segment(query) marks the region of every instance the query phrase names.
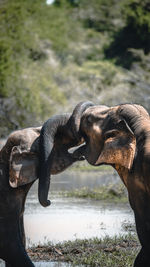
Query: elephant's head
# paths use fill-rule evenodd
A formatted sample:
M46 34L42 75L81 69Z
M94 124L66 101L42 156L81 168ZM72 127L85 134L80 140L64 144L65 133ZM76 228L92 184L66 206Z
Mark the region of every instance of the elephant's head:
M84 155L89 163L95 166L103 164L110 164L116 168L123 167L129 170L131 169L136 153L136 142L141 138L142 126L145 120L149 120L149 115L145 109L138 105L125 104L109 108L108 107L102 108L101 106L97 106L89 107L82 115L80 129L80 134L84 137L86 144L78 149L74 152L75 156Z
M134 266L150 266L149 255L150 218L149 214L150 208L150 120L149 115L145 109L138 105L125 104L101 110L101 107L97 106L89 107L82 115L80 126L80 133L84 138L86 144L79 148L74 152L75 156L84 155L89 163L95 166L103 164L108 164L114 167L127 188L128 192L129 201L135 216L137 233L142 246L142 248L135 261Z
M47 199L48 192L50 183L50 174L56 174L61 172L77 160L81 160L82 156L72 156L72 153L67 152L69 148L80 145L83 141L79 131L80 123L80 119L84 111L89 107L93 105L91 102L80 102L75 108L72 114L65 114L53 116L49 120L44 123L43 127L27 128L13 132L8 138L6 143L0 152L0 163L3 163L9 171L9 183L11 187L16 188L31 183L39 177L39 200L42 205L45 206L49 205L50 203Z
M38 161L39 147L39 137L41 129L41 127L33 127L31 128L27 128L15 131L10 134L6 142L2 148L0 152L0 163L1 163L5 166L8 171L9 181L10 186L14 188L20 187L33 182L33 181L37 179L37 171L39 160Z
M92 102L80 102L75 108L72 114L65 114L53 116L49 120L45 122L42 128L40 136L40 141L39 148L40 146L39 173L39 200L42 206L49 206L51 201L47 200L50 183L50 174L56 174L62 171L69 166L75 161L80 159L80 157L72 157L72 154L68 152L68 149L72 147L77 146L81 144L82 140L81 136L79 132L80 123L80 119L83 113L88 107L93 106Z

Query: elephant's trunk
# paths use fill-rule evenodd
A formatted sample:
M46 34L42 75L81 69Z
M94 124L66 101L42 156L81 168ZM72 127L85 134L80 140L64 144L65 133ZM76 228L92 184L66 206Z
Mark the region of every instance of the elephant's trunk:
M55 152L53 148L54 138L55 138L58 131L61 127L65 128L66 134L67 135L71 137L71 141L68 146L64 149L68 149L70 147L77 145L80 140L79 127L80 129L80 120L83 112L89 107L93 105L91 102L80 102L75 108L71 116L68 114L60 115L51 117L43 126L41 131L40 138L40 157L39 178L39 188L38 193L39 197L39 201L41 205L45 207L50 205L50 201L46 198L48 198L48 193L50 185L50 178L52 163L53 159L55 155ZM61 137L60 135L59 140Z
M68 122L69 127L70 127L73 134L76 139L79 140L81 139L80 130L79 132L80 127L80 123L83 112L88 108L94 105L92 102L88 101L86 102L80 102L75 108Z
M137 138L141 135L141 133L143 130L143 121L149 119L149 115L148 113L142 106L134 104L135 105L127 104L123 104L122 106L121 104L118 110L119 116L121 116L126 121L133 132Z
M54 153L53 148L54 138L59 126L62 126L66 124L70 116L70 114L64 114L62 115L57 115L52 117L47 121L44 124L41 130L40 139L40 158L39 177L39 187L38 191L39 201L41 205L45 207L50 205L50 201L48 199L47 201L48 195L48 193L50 185L50 178L52 161Z

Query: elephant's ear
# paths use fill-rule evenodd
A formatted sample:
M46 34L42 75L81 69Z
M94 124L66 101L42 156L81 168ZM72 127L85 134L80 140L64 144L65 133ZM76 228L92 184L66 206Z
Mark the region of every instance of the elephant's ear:
M132 131L124 120L121 120L117 126L116 124L116 128L108 131L105 134L104 138L105 140L103 149L99 156L97 160L96 165L103 163L111 164L116 165L122 166L128 169L131 169L133 162L135 154L136 148L136 139Z
M38 160L38 156L36 153L29 151L25 150L19 146L14 146L11 151L9 163L9 183L11 187L16 188L23 185L30 183L35 180L37 179Z

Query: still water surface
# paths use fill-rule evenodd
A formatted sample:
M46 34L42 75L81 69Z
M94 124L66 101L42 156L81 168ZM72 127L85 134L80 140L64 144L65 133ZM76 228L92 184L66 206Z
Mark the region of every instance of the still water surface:
M123 225L127 223L134 223L133 213L128 204L118 204L104 203L101 201L95 201L87 199L65 198L60 196L57 192L61 191L70 190L83 187L94 188L101 185L114 184L119 182L120 180L115 172L104 173L98 172L73 172L67 171L62 174L55 176L53 176L51 184L51 195L49 196L52 202L51 207L43 208L38 202L37 191L37 181L31 189L27 199L25 214L25 228L27 240L27 247L37 244L45 244L49 241L54 243L61 242L68 240L73 240L77 238L86 238L97 237L102 238L107 235L112 236L126 233ZM72 265L66 263L52 262L39 262L34 265L37 267L68 267ZM0 267L4 267L4 263L0 263Z
M56 262L34 262L35 267L71 267L72 265L68 263ZM0 267L5 267L5 265L3 261L1 259L0 261Z
M68 240L73 240L77 238L88 238L97 237L101 238L107 235L112 236L120 234L125 232L122 224L129 223L134 223L133 214L128 204L109 204L97 201L87 199L67 198L60 197L58 194L59 191L76 189L85 186L90 188L106 184L119 182L119 179L114 172L109 174L96 172L86 173L77 173L68 171L68 172L53 177L52 181L50 198L52 202L51 207L44 208L38 203L37 192L37 183L33 186L27 199L25 217L25 227L27 239L27 246L40 243L43 244L49 241L54 243L61 242Z

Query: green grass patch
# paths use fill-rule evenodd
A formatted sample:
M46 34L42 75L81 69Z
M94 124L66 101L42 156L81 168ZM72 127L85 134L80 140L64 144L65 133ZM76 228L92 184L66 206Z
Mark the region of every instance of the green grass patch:
M57 261L70 262L71 266L82 265L87 266L116 267L129 267L133 266L134 260L140 248L139 242L138 241L136 235L129 234L125 236L115 237L114 238L106 237L103 239L99 239L97 238L81 240L70 241L53 245L50 243L45 246L40 246L29 249L28 248L28 252L33 261L37 261L41 260L52 261Z
M113 173L114 171L114 169L110 166L106 165L96 166L96 167L89 164L85 161L79 161L81 162L77 162L70 167L69 169L72 171L81 171L85 172L87 171L102 172Z
M128 201L126 188L121 184L115 184L117 185L113 185L101 186L96 188L90 189L86 187L80 188L82 189L77 189L70 191L61 192L62 195L66 197L86 198L97 200L101 200L109 202L110 201L116 203L116 202L120 202L124 203Z

